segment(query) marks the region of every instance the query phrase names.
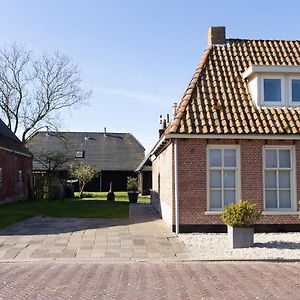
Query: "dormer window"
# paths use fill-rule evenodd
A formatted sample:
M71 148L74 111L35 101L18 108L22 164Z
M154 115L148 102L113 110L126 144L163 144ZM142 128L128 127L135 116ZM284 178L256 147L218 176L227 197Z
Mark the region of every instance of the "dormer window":
M276 105L281 105L282 102L284 98L284 78L280 77L262 77L261 87L262 93L261 92L262 96L261 102L266 104L267 105L273 104Z
M247 79L250 92L253 100L258 107L281 107L300 106L300 66L274 66L252 65L243 74L243 79Z
M84 158L84 150L76 150L75 154L75 158Z
M291 78L289 82L290 100L290 102L296 104L300 104L300 78Z

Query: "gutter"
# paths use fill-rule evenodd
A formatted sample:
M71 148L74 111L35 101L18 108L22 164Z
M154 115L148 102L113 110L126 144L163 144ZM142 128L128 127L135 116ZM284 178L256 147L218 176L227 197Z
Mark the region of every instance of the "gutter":
M6 151L11 153L20 155L31 158L33 157L29 154L24 153L19 151L10 149L5 147L0 146L0 150Z
M178 234L179 234L179 199L178 194L179 196L178 179L178 139L175 139L174 144L174 171L175 181L174 179L175 185L174 187L175 191L175 233Z
M161 137L150 152L149 155L150 156L154 154L155 154L156 151L160 146L166 139L166 135L162 135Z
M164 135L165 139L172 139L170 138L176 139L180 138L187 139L237 139L246 139L251 140L249 139L264 140L300 140L300 134L283 134L285 135L277 134L195 134L181 133L183 134L177 133L171 133Z

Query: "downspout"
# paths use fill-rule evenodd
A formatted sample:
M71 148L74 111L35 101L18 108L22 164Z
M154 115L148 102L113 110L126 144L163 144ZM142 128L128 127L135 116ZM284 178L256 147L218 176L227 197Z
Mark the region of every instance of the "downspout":
M178 180L178 139L175 139L174 142L174 172L175 192L175 233L178 234L179 232L179 200L178 193L179 195Z

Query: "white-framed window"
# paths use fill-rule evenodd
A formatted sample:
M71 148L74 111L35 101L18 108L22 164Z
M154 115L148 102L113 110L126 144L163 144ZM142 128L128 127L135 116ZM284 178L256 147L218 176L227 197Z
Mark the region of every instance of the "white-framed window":
M274 106L278 105L282 105L285 100L285 80L283 76L262 76L261 79L261 99L262 104L269 105L274 105Z
M208 187L207 185L208 197L208 211L220 211L227 205L239 201L239 194L240 162L239 147L236 145L208 145L207 150L207 179Z
M292 105L299 105L300 103L300 77L290 77L288 78L289 94L289 103Z
M84 158L84 153L85 155L84 150L76 150L75 154L75 158Z
M296 192L295 185L296 185L295 178L295 170L294 147L282 146L265 146L264 150L264 209L267 211L293 211L296 209L295 190Z

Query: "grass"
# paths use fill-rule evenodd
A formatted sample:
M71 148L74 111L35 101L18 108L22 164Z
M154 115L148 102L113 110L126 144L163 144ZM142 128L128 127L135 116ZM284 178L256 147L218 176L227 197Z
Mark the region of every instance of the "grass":
M84 197L80 201L78 198L78 193L75 193L75 199L55 200L50 202L47 200L33 200L4 204L0 206L0 228L2 228L15 223L31 217L38 216L67 217L90 218L128 218L129 210L129 206L128 197L126 192L115 192L116 197L115 202L106 202L106 192L99 192L97 193L84 193ZM138 203L149 203L149 198L139 197Z
M80 200L91 200L91 199L95 200L106 201L107 192L84 192L83 194L83 198ZM121 202L128 202L128 196L127 192L114 192L114 193L116 197L116 201ZM139 196L138 201L138 203L150 203L150 198L148 197ZM75 197L79 197L79 192L75 193Z

